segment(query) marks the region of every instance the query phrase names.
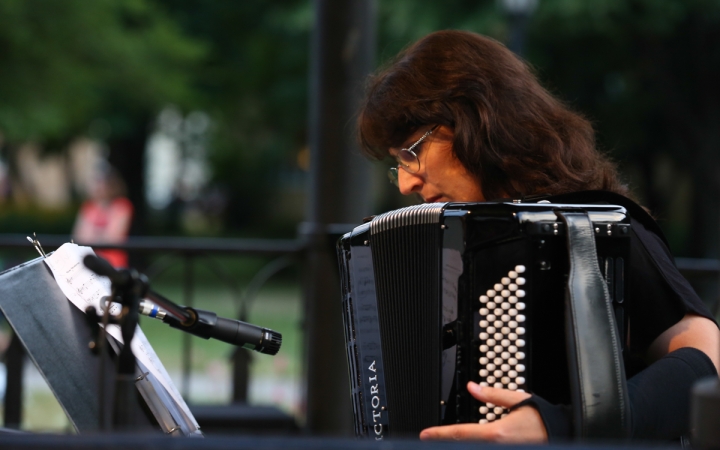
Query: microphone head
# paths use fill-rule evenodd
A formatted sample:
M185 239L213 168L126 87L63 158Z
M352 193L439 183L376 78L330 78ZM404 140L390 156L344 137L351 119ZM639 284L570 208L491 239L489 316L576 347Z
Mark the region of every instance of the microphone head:
M260 347L255 349L261 353L271 355L276 355L278 352L282 344L282 337L281 333L268 329L263 329L263 341Z

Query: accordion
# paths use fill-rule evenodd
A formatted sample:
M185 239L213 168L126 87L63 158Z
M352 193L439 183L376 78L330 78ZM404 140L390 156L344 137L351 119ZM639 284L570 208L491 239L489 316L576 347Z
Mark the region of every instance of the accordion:
M624 207L612 205L567 205L513 202L509 203L441 203L417 205L382 214L341 237L337 245L341 276L346 346L350 374L356 435L378 439L418 434L424 428L444 424L494 421L508 413L507 409L475 400L465 388L468 381L506 389L530 391L553 403L572 403L566 336L566 295L571 260L568 256L569 224L560 219L559 211L579 211L589 219L588 231L597 259L605 296L620 350L628 325L624 310L625 272L628 261L630 220Z

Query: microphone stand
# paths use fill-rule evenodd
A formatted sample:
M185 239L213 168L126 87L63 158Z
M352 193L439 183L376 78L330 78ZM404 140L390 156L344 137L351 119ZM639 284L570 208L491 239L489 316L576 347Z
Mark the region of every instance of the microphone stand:
M94 353L103 352L105 329L97 324L100 319L104 326L111 324L120 324L123 345L118 356L117 371L113 409L113 428L117 431L124 431L133 427L136 414L136 359L131 347L140 312L141 299L148 298L165 311L163 321L173 327L206 339L210 337L267 354L273 355L277 353L282 343L282 335L274 331L238 321L220 318L213 312L180 306L159 294L150 290L147 277L133 269L116 270L105 259L89 255L84 258L84 265L99 275L108 277L111 281L112 293L110 300L120 303L122 307L121 314L116 317L110 316L110 301L104 307L104 313L99 317L94 307L89 307L86 311L86 318L91 327L95 340L90 346ZM106 430L104 403L105 394L104 372L101 365L100 392L100 429Z
M94 256L89 265L87 259L85 261L87 266L96 273L110 277L112 289L112 299L122 305L120 316L110 316L108 303L103 309L103 315L98 315L94 307L89 307L86 311L86 318L93 332L94 340L90 346L94 353L101 353L100 382L100 430L109 431L106 417L105 402L106 398L104 376L105 327L109 324L116 324L120 326L123 344L118 354L112 413L112 428L117 431L126 431L132 429L138 412L136 402L136 360L131 344L139 320L139 303L149 290L149 283L145 276L132 269L117 271L105 261ZM97 325L100 320L104 327Z

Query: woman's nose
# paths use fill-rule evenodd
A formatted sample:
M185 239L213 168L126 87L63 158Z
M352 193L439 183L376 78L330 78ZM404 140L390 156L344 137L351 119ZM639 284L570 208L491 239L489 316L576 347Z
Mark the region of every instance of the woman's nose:
M398 171L398 185L400 192L404 195L409 195L414 193L418 193L422 188L423 182L421 177L417 174L412 174L401 168Z

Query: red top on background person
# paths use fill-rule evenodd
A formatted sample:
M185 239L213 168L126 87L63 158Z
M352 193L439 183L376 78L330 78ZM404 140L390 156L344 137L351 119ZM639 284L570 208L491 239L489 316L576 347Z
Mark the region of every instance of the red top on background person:
M125 196L125 184L115 170L109 169L103 171L94 179L90 189L90 198L83 203L79 211L72 233L74 239L82 243L95 244L111 244L124 242L128 235L133 213L133 205ZM97 255L107 260L116 268L128 267L128 256L125 251L117 250L96 250Z

